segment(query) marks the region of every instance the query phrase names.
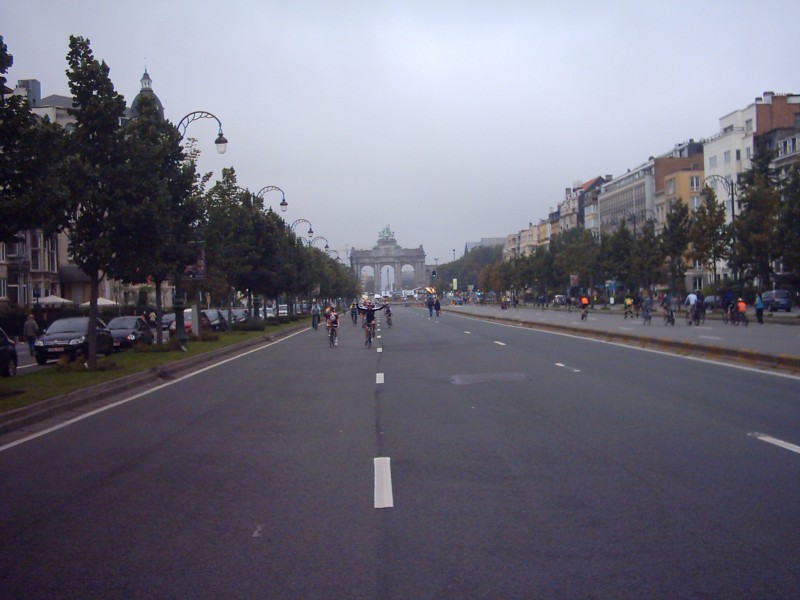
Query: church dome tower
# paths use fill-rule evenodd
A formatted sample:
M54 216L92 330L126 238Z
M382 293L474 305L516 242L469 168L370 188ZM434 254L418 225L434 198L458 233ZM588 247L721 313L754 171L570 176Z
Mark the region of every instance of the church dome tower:
M164 119L164 109L160 100L152 89L152 81L146 69L140 81L141 83L141 88L139 93L134 99L131 105L130 111L131 117L138 116L139 112L138 107L142 97L146 95L150 96L154 101L158 109L159 115L162 120Z

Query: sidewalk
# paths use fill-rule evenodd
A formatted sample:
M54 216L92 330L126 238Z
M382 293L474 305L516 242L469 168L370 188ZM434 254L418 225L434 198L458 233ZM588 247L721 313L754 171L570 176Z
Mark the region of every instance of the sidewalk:
M688 326L683 315L676 315L676 326L665 326L661 316L655 314L650 325L645 325L642 319L624 319L622 308L596 309L590 312L587 321L580 320L580 311L576 309L522 307L503 309L498 305L452 305L443 308L444 311L536 329L558 332L687 355L695 355L713 359L729 361L796 374L800 373L800 329L791 325L799 324L797 314L789 313L787 318L765 319L765 325L758 325L753 314L748 327L723 324L721 319L707 317L706 322L699 326Z

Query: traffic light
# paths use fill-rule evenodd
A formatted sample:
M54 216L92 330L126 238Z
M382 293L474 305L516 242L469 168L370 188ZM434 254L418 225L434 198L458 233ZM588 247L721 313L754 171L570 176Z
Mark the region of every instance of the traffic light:
M436 270L433 270L432 273L432 278L435 279L437 275L437 274Z

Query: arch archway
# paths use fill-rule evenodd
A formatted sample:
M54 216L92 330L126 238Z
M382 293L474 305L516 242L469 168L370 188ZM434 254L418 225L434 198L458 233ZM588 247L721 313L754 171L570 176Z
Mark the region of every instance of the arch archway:
M389 290L399 290L404 288L409 280L409 289L425 285L425 253L422 245L415 249L402 248L397 242L392 231L388 226L379 233L378 243L370 250L353 249L350 254L351 267L354 273L362 283L365 292L373 294ZM367 267L371 267L373 278L372 285L368 287L365 283L362 274ZM385 267L389 267L389 274L387 279ZM390 283L393 287L383 288Z

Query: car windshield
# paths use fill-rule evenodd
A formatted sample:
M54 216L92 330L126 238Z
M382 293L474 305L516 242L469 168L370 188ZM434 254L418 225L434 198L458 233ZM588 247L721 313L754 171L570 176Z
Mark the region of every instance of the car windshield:
M88 325L89 319L84 317L75 318L59 319L50 325L47 330L47 334L60 333L84 333L88 331Z
M137 321L139 317L116 317L109 322L108 327L110 329L116 330L119 329L130 329L134 328Z

